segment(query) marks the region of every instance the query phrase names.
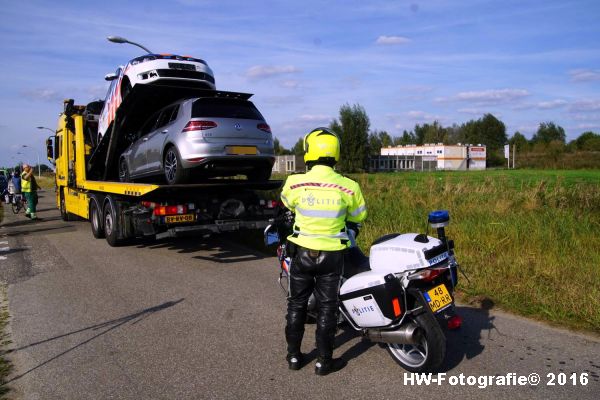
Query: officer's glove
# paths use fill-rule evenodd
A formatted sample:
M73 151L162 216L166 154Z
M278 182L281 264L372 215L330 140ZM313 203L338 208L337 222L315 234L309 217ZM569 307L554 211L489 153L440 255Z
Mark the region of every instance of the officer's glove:
M362 226L358 223L347 221L346 222L346 228L348 231L353 230L355 239L359 234L359 230L361 227Z

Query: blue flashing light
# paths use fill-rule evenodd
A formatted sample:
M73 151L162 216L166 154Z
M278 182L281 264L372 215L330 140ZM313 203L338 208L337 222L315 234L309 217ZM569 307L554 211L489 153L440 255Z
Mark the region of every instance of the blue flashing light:
M448 222L450 218L449 216L449 212L446 210L437 210L432 212L431 212L428 217L428 222L431 224L438 224Z

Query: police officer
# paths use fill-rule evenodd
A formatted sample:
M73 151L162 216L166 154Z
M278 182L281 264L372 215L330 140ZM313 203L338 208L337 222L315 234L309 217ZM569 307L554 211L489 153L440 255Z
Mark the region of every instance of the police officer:
M342 358L332 359L337 322L338 302L337 297L343 265L343 251L348 247L347 223L357 224L364 220L367 214L364 199L359 186L356 182L335 172L333 168L340 156L340 144L338 136L326 128L316 128L304 137L304 160L309 169L308 173L289 176L282 190L281 199L285 206L295 213L295 221L292 234L288 238L288 243L293 259L290 274L290 292L288 300L287 324L285 330L288 354L286 358L290 369L297 370L303 366L303 356L301 352L301 342L303 337L309 297L314 291L318 304L318 312L316 334L318 357L315 369L315 374L324 375L337 371L345 366L345 362Z

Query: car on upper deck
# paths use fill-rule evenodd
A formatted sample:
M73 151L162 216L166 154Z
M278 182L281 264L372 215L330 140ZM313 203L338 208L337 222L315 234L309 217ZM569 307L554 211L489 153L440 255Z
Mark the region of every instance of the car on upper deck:
M105 76L105 80L111 81L100 115L98 125L98 142L105 135L114 119L117 109L123 100L136 84L196 87L203 89L216 90L215 81L213 72L206 62L198 58L168 54L146 54L128 61L127 66L119 66L115 72Z

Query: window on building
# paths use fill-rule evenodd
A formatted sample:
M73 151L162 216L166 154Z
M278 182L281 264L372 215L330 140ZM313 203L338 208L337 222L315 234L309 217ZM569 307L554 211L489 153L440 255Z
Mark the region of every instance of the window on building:
M289 160L287 161L286 162L286 170L287 172L291 172L295 171L295 160Z

